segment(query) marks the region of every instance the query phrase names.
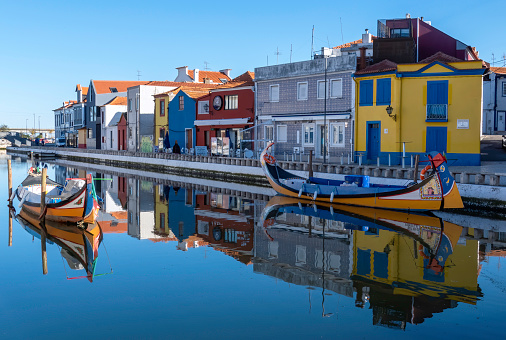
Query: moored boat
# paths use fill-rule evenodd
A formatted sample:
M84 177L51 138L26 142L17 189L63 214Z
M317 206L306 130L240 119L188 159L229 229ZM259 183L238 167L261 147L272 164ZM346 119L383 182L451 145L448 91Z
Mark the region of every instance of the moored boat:
M44 215L46 220L61 222L71 222L94 223L98 214L99 206L95 192L91 173L85 178L68 178L65 184L60 184L47 178L46 181L46 189L45 210ZM20 202L19 205L23 211L36 216L41 216L41 189L42 175L32 168L23 182L18 187L15 192Z
M98 249L103 238L103 233L98 223L89 224L86 229L79 228L77 224L72 224L53 221L46 221L42 227L37 217L34 216L26 211L22 210L16 217L17 220L27 232L39 238L44 227L44 232L48 243L56 243L61 249L61 253L67 262L70 268L75 270L84 269L86 272L86 277L91 283L96 275L95 271L98 255ZM74 278L82 278L80 277L71 277Z
M345 176L344 180L331 179L314 177L304 177L296 175L280 168L272 155L268 154L268 149L275 143L271 142L263 151L260 156L261 165L268 180L275 191L282 195L320 202L402 210L440 210L444 208L463 208L463 203L454 178L449 171L445 157L438 153L427 154L429 164L422 172L433 172L428 176L419 182L411 182L404 185L387 185L370 183L369 176L361 175Z

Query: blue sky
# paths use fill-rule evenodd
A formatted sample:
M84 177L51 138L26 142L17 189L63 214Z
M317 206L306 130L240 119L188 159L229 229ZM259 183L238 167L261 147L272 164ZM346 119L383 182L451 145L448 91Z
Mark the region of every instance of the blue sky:
M34 126L38 129L39 115L41 128L54 128L53 110L61 105L63 101L75 100L75 85L88 86L90 79L113 80L137 80L138 69L142 80L174 80L179 66L203 69L217 70L230 68L234 77L244 72L266 64L285 63L292 61L308 60L311 54L311 29L315 26L314 48L334 46L360 38L366 27L375 35L377 19L404 17L408 12L413 17L423 17L444 32L479 50L481 59L491 62L493 52L497 62L506 52L506 37L504 33L504 1L428 1L424 2L404 1L326 1L322 2L300 1L188 1L182 2L160 1L6 1L2 2L0 16L0 124L21 128ZM278 48L281 55L275 56Z

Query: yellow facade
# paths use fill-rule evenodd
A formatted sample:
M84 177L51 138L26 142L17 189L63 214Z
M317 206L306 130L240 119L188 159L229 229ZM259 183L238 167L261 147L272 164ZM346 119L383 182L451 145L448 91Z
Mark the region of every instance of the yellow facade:
M160 235L173 235L169 227L169 216L168 201L165 199L163 191L163 185L155 185L155 204L154 208L155 220L155 232Z
M155 107L154 122L153 145L158 146L161 139L163 142L164 135L160 135L165 131L168 131L168 106L170 99L169 94L160 94L155 96ZM163 100L164 110L165 111L163 115L161 113L161 103Z
M378 156L382 164L386 164L390 155L391 164L400 164L404 150L406 162L411 155L422 154L435 150L426 150L436 142L432 140L434 135L427 136L428 132L438 133L437 138L443 138L443 141L437 141L441 149L436 151L445 153L448 159L455 160L454 165L480 165L480 145L482 110L482 77L483 71L481 61L454 62L447 64L435 61L429 64L400 64L395 71L356 74L355 78L356 94L355 150L357 154L362 154L366 163L376 163ZM441 109L445 111L446 119L430 119L428 99L434 92L428 93L429 81L432 87L435 82L446 83L445 103ZM392 118L386 113L387 105L377 105L378 79L389 79L391 83L391 98ZM361 105L361 82L370 80L373 84L372 105ZM379 154L370 142L372 122L376 122L378 129L374 134L379 135Z
M439 277L428 275L428 260L422 250L421 243L408 235L386 230L379 230L377 236L363 231L355 231L353 248L354 257L352 274L371 282L392 286L394 294L413 296L423 295L437 297L443 297L458 301L474 304L478 295L478 285L477 280L479 272L478 253L478 240L466 240L466 244L456 244L462 228L450 223L440 230L451 242L453 247L445 260L440 262L442 266L442 272ZM432 238L437 241L437 233L430 234L426 240L429 244ZM375 263L382 256L388 260L383 259L381 264ZM438 255L437 242L432 250ZM387 268L381 268L386 262ZM363 257L358 259L361 251ZM364 261L363 254L367 254Z

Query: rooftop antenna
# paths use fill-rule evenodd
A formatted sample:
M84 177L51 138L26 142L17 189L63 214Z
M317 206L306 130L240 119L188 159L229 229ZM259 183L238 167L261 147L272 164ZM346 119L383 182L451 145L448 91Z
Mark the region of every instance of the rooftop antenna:
M282 53L278 51L280 50L279 49L277 46L277 49L275 53L277 57L277 62L275 63L279 64L279 55Z
M291 43L290 54L290 64L292 61L292 45Z
M340 16L340 22L341 30L342 44L344 44L344 39L342 25L342 21Z
M313 24L312 33L311 49L311 59L313 59L314 53L313 49L314 39L314 26Z
M207 70L205 71L209 70L208 66L210 64L206 61L204 61L205 66L204 70Z
M503 53L503 57L502 55L503 59L503 67L506 66L506 53Z
M139 70L137 70L137 77L139 81L141 76L141 71Z

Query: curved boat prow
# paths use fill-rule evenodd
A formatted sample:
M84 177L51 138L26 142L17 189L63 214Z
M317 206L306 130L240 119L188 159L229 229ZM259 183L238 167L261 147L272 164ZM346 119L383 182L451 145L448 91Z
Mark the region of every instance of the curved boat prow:
M432 164L435 168L438 174L440 181L442 189L443 201L443 208L463 208L464 206L455 180L448 168L446 157L441 154L442 153L438 153L433 156L429 154L428 157Z

